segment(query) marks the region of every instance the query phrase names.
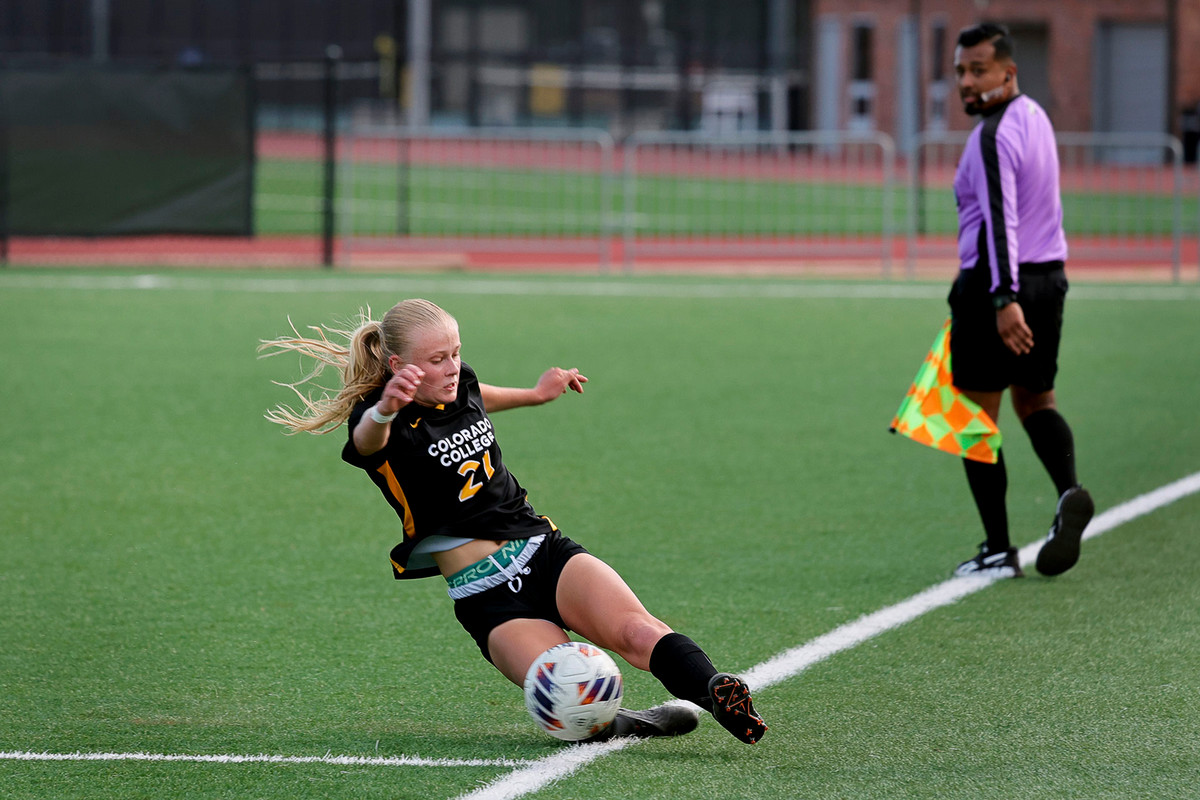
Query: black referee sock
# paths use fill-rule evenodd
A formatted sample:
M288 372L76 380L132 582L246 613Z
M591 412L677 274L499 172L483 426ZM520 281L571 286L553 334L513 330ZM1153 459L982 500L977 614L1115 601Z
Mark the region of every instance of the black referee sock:
M708 694L708 682L718 671L703 650L687 636L674 632L664 636L656 643L650 657L649 670L663 685L675 697L695 703L706 710L711 711L711 699Z
M1007 477L1002 449L995 464L963 459L969 485L982 521L985 532L988 551L993 553L1007 550L1010 546L1006 503Z
M1034 450L1042 462L1054 483L1060 496L1066 491L1077 484L1073 434L1067 422L1056 409L1048 408L1031 413L1023 422Z

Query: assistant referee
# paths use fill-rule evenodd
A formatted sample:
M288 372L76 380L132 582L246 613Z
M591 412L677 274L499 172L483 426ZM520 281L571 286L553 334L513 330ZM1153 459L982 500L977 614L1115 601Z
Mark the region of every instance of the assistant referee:
M956 387L998 421L1002 394L1011 387L1012 406L1056 488L1059 497L1050 533L1036 560L1038 572L1054 576L1071 568L1079 558L1081 536L1095 509L1091 496L1077 483L1074 434L1057 408L1054 388L1067 282L1064 265L1068 253L1059 186L1059 167L1054 130L1042 106L1019 92L1013 40L1006 26L987 23L963 29L956 42L955 67L958 88L966 113L982 117L970 135L953 180L959 218L958 245L960 269L949 296L952 319L950 340L953 380ZM1016 550L1010 543L1006 502L1007 478L1003 449L996 464L963 459L968 480L987 537L975 557L957 566L956 575L1022 576Z

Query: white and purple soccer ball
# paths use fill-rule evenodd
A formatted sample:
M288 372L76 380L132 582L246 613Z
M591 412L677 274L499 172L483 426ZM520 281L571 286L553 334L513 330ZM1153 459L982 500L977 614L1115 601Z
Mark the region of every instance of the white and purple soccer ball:
M539 727L551 736L564 741L579 741L603 732L614 720L620 707L623 691L622 676L616 664L606 652L589 643L572 641L551 647L536 658L528 670L524 683L525 706Z

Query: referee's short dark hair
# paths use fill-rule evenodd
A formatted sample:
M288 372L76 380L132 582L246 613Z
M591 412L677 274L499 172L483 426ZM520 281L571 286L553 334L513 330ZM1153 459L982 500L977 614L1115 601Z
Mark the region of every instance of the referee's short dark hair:
M959 34L956 45L963 47L972 47L984 41L992 41L994 48L996 61L1012 60L1015 48L1011 34L1007 26L1002 24L985 22L962 29Z

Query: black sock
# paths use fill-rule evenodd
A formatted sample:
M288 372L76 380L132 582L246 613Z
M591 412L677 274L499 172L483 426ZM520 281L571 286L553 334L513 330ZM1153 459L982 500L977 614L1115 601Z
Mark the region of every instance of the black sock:
M1010 545L1006 504L1007 478L1002 449L995 464L963 459L969 485L981 518L985 532L988 552L997 552L1009 549Z
M1056 409L1048 408L1031 413L1023 422L1033 448L1052 479L1060 496L1066 491L1077 484L1073 434L1067 422Z
M673 632L662 637L653 648L648 669L674 697L689 701L711 711L711 699L708 695L708 682L717 672L710 659L696 643L685 635Z

